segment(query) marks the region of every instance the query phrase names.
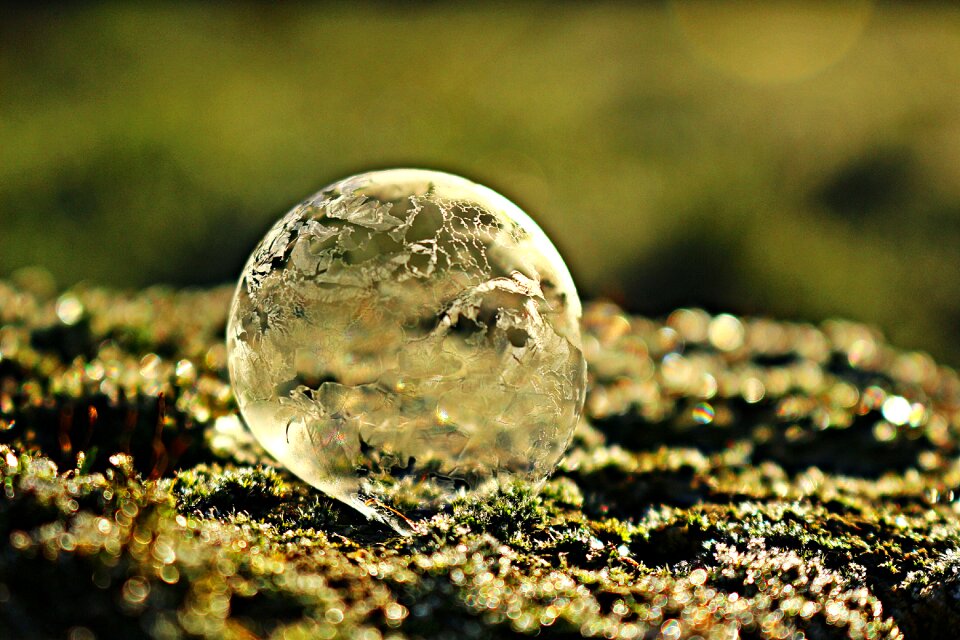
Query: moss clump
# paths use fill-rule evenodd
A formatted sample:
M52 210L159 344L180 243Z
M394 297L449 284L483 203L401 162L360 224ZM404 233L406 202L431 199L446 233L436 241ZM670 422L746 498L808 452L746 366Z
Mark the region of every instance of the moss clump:
M586 308L584 345L592 369L586 416L558 473L540 492L518 483L491 495L464 497L442 513L416 514L418 535L404 539L322 495L270 462L236 419L220 336L229 292L151 291L128 295L96 289L66 293L83 307L84 347L70 346L52 299L0 283L0 626L10 637L276 637L492 637L533 634L635 638L950 638L960 622L960 461L960 381L927 355L894 350L874 329L837 321L819 327L678 311L663 322L625 315L615 306L596 302Z
M527 486L520 484L513 484L498 491L492 495L479 498L463 498L452 504L455 522L473 532L491 534L498 539L523 544L528 536L544 526L547 514L537 494Z
M221 517L242 512L251 513L261 513L277 504L290 491L275 469L261 467L229 468L225 469L219 466L198 465L194 468L178 473L171 489L180 510L186 513L196 513L204 517Z

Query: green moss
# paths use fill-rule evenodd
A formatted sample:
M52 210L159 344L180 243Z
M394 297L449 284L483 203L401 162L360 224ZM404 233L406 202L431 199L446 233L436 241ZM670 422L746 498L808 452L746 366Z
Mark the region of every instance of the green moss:
M36 329L56 322L47 301L33 300L33 313L14 317L0 287L0 415L0 625L14 637L229 637L495 637L532 634L623 637L890 638L950 637L959 622L960 472L955 406L960 406L960 384L952 370L912 366L924 361L873 338L885 358L864 368L831 365L863 331L853 324L839 333L780 323L747 326L750 349L723 353L705 341L688 340L683 353L688 365L729 385L710 400L716 421L693 427L687 412L697 388L677 387L661 323L627 316L611 305L587 305L585 327L600 347L592 354L588 416L558 474L538 492L526 484L510 484L489 495L464 496L442 513L416 515L419 534L402 538L307 486L280 468L251 462L268 460L234 418L219 335L228 292L120 294L95 289L82 295L95 353L65 360L62 351L28 339ZM105 337L119 319L142 317L144 335L170 342L171 356L135 352ZM915 425L890 430L881 420L883 399L897 393L924 407ZM846 464L852 441L877 447L905 444L892 466ZM821 468L780 464L791 449L805 442L836 458ZM744 378L763 380L766 396L747 402L741 391ZM646 345L653 378L635 365L639 341ZM784 369L783 349L804 359L804 369ZM763 326L779 336L775 353L761 341Z
M542 504L542 500L533 489L522 484L512 484L489 496L462 498L453 503L453 513L456 523L475 533L490 533L500 540L509 541L523 547L527 544L526 539L538 530L543 528L547 518L547 513Z
M254 468L224 469L218 466L200 465L194 468L178 473L171 489L181 511L185 513L194 513L209 517L217 517L241 512L260 513L276 504L288 494L289 490L277 472L271 468L258 467Z

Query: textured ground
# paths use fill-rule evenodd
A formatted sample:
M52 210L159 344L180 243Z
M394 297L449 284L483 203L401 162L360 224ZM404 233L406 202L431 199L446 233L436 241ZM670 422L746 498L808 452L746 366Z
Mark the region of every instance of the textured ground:
M300 638L481 637L540 634L637 638L951 638L960 623L960 487L960 381L924 354L898 352L871 328L839 321L813 326L680 310L661 321L627 316L609 303L588 304L584 321L591 380L585 421L565 462L539 496L519 485L488 499L467 499L419 524L421 535L405 539L364 521L266 462L237 419L226 375L222 336L229 292L149 290L127 294L93 288L55 294L42 280L0 285L0 597L0 637Z

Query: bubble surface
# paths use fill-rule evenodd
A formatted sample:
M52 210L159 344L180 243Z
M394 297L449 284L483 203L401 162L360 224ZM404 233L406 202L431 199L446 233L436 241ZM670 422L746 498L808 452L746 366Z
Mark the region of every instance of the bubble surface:
M362 173L331 185L292 209L270 230L249 259L236 289L227 330L230 376L243 417L264 448L298 476L328 494L401 530L408 528L403 513L439 507L464 491L487 490L515 477L538 484L555 468L569 443L583 406L587 373L579 336L580 302L568 270L550 240L522 210L492 190L450 174L413 168Z

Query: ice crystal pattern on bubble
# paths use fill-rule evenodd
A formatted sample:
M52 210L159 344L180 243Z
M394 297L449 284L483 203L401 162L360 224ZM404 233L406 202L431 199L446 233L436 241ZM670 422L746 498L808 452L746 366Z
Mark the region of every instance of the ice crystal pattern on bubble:
M367 514L403 528L389 504L401 509L434 508L464 490L489 488L513 477L539 483L554 469L570 440L583 404L586 372L579 337L580 302L568 270L547 237L519 208L489 189L447 173L400 169L358 175L334 184L295 207L272 228L251 256L238 285L228 325L229 372L241 410L252 431L270 453L307 482Z

